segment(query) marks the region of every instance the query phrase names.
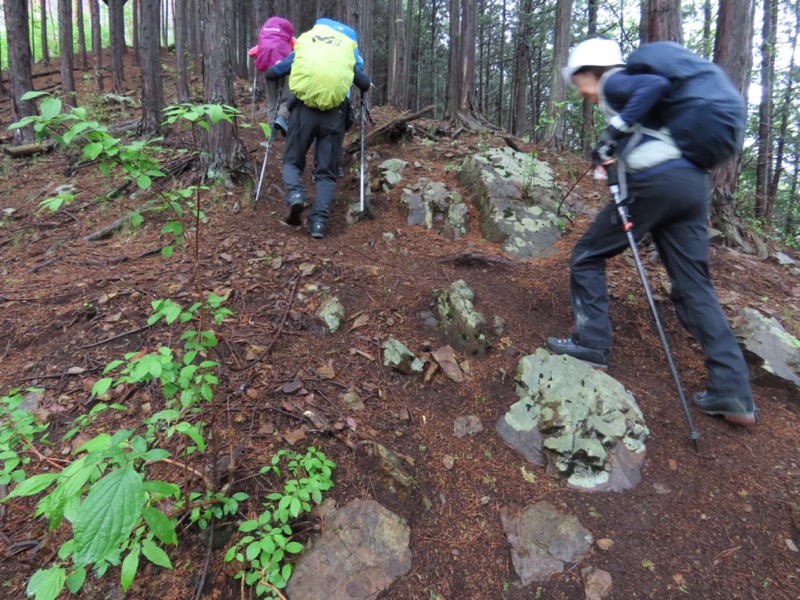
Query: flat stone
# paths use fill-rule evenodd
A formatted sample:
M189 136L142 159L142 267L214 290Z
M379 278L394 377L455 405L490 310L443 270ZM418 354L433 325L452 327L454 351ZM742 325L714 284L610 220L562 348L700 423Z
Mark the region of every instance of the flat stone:
M788 387L792 389L800 389L800 340L788 333L774 317L767 317L752 308L742 308L732 320L732 327L750 368L750 375L753 383L767 387Z
M585 600L603 600L610 595L613 587L613 583L611 575L606 571L589 566L581 569L581 576L584 584Z
M459 438L462 438L468 435L473 435L482 431L483 431L483 426L479 418L474 415L468 415L464 416L461 416L456 419L454 425L454 435Z
M439 364L446 376L454 382L459 383L463 382L464 376L462 371L458 364L452 347L445 346L432 352L431 355L435 361Z
M485 317L474 308L474 293L463 280L458 280L446 288L434 291L435 310L444 339L457 350L473 356L483 356L490 347L486 334L487 326Z

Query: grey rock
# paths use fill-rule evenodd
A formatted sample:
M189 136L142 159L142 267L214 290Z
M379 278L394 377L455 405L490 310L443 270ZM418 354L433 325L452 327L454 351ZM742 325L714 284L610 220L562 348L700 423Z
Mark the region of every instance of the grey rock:
M442 234L449 239L456 240L464 236L467 232L469 217L468 206L461 200L461 196L458 194L459 202L451 202L447 210L447 214L443 225Z
M581 576L584 584L585 600L603 600L609 596L613 588L613 583L611 575L606 571L592 567L586 567L581 570Z
M456 419L454 423L454 433L455 437L462 438L468 435L473 435L480 432L484 429L479 417L472 415L468 415L466 416L461 416Z
M318 600L322 595L328 600L374 600L398 578L406 574L411 569L410 530L405 521L373 500L354 500L335 513L325 524L324 533L310 543L296 564L286 589L287 596L293 600Z
M355 411L363 410L366 407L361 397L358 393L353 391L342 393L339 397L342 403L347 409Z
M29 391L24 395L22 400L17 407L17 409L33 413L35 411L42 405L42 401L44 397L45 392L42 388L41 389Z
M766 317L754 309L742 308L732 320L732 327L750 368L751 382L768 387L787 387L795 389L800 388L800 340L788 333L774 317Z
M335 333L341 326L345 319L346 313L344 307L336 296L334 296L324 301L317 312L317 317L323 322L325 329L331 333Z
M403 178L403 173L409 162L397 158L393 158L385 161L378 166L381 182L381 188L384 192L388 192L402 182Z
M789 266L794 266L796 263L796 261L783 252L777 252L773 255L780 265Z
M383 343L383 364L408 375L422 372L424 364L420 359L403 344L394 338L390 338Z
M640 410L634 398L619 382L579 361L567 356L553 356L543 349L538 349L536 353L522 358L517 369L517 393L520 398L498 422L497 429L503 439L533 464L546 464L551 472L567 477L570 487L600 491L619 491L634 487L641 479L639 470L644 458L644 441L649 433Z
M485 239L501 244L502 249L514 258L528 259L555 253L553 245L560 237L563 224L547 207L554 207L559 189L552 172L547 164L528 155L508 148L495 148L484 153L467 157L458 174L458 180L467 190L480 215L481 233Z
M486 318L473 307L474 293L463 280L458 280L446 288L434 291L435 311L445 338L455 349L473 356L483 356L490 347L486 334L487 327Z
M502 525L511 546L512 563L524 587L535 581L542 581L584 559L593 543L593 536L579 521L575 516L565 514L559 511L551 504L544 500L519 511L503 507L500 514Z
M401 195L401 205L408 223L414 225L419 225L428 229L441 229L444 235L452 239L457 239L465 234L468 221L468 210L461 195L457 192L449 189L444 183L431 180L427 178L420 178L412 188L404 188Z

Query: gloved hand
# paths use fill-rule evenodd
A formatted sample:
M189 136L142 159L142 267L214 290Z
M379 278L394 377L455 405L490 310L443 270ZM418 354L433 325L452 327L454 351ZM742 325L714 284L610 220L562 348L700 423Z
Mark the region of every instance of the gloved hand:
M597 166L612 160L616 153L619 145L619 140L626 135L626 134L612 125L608 125L602 133L597 144L593 150L591 159L593 164Z

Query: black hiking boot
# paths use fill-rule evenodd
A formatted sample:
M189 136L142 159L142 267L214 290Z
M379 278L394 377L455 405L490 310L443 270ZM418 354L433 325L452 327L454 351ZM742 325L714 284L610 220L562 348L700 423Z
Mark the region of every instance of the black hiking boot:
M325 224L321 221L314 221L309 223L308 230L312 238L319 239L324 238L325 234Z
M714 416L721 416L730 423L748 427L756 424L760 411L755 405L751 398L745 396L712 394L707 391L703 391L694 394L693 399L697 407L706 414Z
M594 368L607 369L609 361L610 351L606 349L600 349L583 346L578 344L570 337L562 338L548 337L546 341L547 348L552 352L559 355L567 355L585 362Z
M287 198L288 212L287 216L285 219L285 223L292 226L298 226L302 224L301 216L302 212L305 208L305 198L301 192L294 192Z

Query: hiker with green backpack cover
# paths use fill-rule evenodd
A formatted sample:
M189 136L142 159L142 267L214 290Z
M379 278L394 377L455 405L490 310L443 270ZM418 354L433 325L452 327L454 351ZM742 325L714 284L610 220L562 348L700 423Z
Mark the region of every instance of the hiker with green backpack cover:
M584 41L573 49L562 76L587 100L598 102L608 124L592 154L594 166L612 165L620 168L617 196L630 218L621 224L616 203L607 204L574 247L570 261L571 293L575 324L571 337L547 338L547 346L552 352L573 356L603 369L609 365L611 339L608 290L605 271L606 261L628 248L628 233L637 241L650 231L671 281L671 297L680 321L704 349L707 374L706 390L693 395L695 404L706 414L718 415L735 424L748 426L756 424L756 414L745 361L720 305L709 276L708 212L710 195L709 170L741 150L746 114L744 101L723 70L675 43L659 42L644 45L625 62L615 41L597 38Z
M313 238L324 238L337 177L350 89L354 83L362 92L368 92L371 82L361 68L354 31L345 25L329 19L319 19L313 28L298 37L292 54L265 72L268 81L289 75L289 87L294 97L290 100L289 130L285 147L282 173L287 193L286 199L287 209L286 223L294 226L301 225L301 215L306 206L307 196L305 187L300 178L305 168L307 151L314 145L314 172L315 194L313 206L308 216L308 230Z

